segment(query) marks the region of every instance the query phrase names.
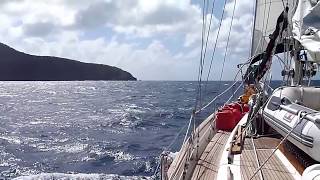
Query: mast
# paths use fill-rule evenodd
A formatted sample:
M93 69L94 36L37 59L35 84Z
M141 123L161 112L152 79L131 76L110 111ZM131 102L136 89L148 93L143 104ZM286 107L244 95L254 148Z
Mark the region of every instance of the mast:
M295 46L293 60L294 62L292 67L294 70L294 74L292 78L291 85L301 85L304 77L309 78L309 83L311 77L315 75L317 70L316 64L320 64L320 39L319 41L320 33L320 25L318 20L320 17L320 1L307 1L299 0L296 7L295 12L292 18L293 26L292 31L295 42Z
M289 48L285 48L285 43L291 43L286 39L292 36L292 22L291 20L295 12L296 6L298 0L287 0L287 2L275 0L256 0L254 21L253 28L253 35L251 43L251 54L250 65L248 68L245 76L250 78L244 79L247 84L257 83L264 75L270 68L272 62L272 58L274 54L284 53L293 49L292 44L289 44ZM253 75L251 71L255 71ZM254 83L253 77L256 81ZM250 77L250 74L254 76Z
M291 65L292 70L293 74L288 73L290 74L287 75L291 77L291 86L301 85L303 77L303 71L302 64L299 57L300 51L299 43L297 42L295 42L294 45L293 55L292 59L293 63Z

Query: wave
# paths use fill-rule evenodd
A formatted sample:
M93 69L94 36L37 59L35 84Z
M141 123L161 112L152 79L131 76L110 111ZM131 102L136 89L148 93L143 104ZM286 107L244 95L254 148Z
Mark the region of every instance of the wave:
M115 152L109 150L105 151L100 148L94 148L88 152L88 156L83 158L82 161L93 162L97 163L101 163L103 164L108 162L109 161L121 162L122 161L130 161L135 159L137 158L132 155L119 150Z
M151 177L137 176L122 176L114 174L73 174L55 173L40 173L42 174L34 175L22 176L12 179L15 180L53 180L51 179L60 180L60 179L67 180L147 180L151 179Z

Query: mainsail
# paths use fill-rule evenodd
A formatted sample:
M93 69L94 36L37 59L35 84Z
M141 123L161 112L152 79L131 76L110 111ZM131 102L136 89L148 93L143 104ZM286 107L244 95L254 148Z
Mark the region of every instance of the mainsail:
M307 49L313 61L319 62L320 60L320 5L320 1L318 0L306 0L304 1L300 0L297 9L292 19L293 25L293 32L294 38L300 42L302 46Z
M290 51L292 49L292 45L288 44L285 47L285 40L292 36L292 22L291 20L294 15L298 2L298 0L256 0L255 16L253 28L253 32L251 54L252 57L249 68L248 68L245 76L246 78L245 80L247 84L251 84L256 82L260 80L271 66L273 53L274 54ZM261 60L260 64L257 66L253 64Z
M287 6L289 8L288 13L288 19L291 20L294 14L296 7L298 3L298 0L256 0L256 6L254 23L253 30L253 35L251 52L251 56L255 56L255 55L263 53L266 49L269 41L270 41L270 37L269 37L274 31L276 27L277 20L280 15L284 10ZM289 29L292 25L291 21L290 20L289 23ZM292 31L286 31L289 33Z

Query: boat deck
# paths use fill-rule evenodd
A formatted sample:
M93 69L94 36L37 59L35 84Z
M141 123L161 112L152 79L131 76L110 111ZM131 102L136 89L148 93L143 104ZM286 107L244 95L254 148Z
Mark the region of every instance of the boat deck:
M231 133L222 131L218 131L212 139L201 156L197 164L191 179L193 180L206 179L215 179L218 172L220 158L222 154L225 144Z
M245 138L243 149L240 155L240 165L241 179L248 180L252 177L256 170L269 156L273 151L280 141L281 140L277 138L267 137L261 137L257 139ZM230 135L230 132L218 131L212 139L201 156L196 166L191 179L194 180L199 180L216 179L218 172L219 168L220 158L222 156L223 150ZM252 179L255 180L261 180L259 179L269 180L282 179L287 180L295 179L292 173L288 169L283 161L282 162L275 153L264 166L261 171L256 174Z
M266 137L261 137L257 139L246 138L244 143L244 147L242 152L240 156L241 164L241 173L242 179L246 180L251 178L255 172L258 167L270 156L275 148L279 143L280 139L276 138ZM280 159L274 154L264 166L252 179L256 180L265 179L263 180L286 179L294 179L292 174Z

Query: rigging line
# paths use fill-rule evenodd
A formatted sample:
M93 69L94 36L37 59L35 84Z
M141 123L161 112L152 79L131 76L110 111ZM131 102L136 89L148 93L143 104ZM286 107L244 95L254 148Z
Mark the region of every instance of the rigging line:
M205 46L204 51L203 58L205 61L207 49L209 37L210 36L212 21L213 17L213 13L215 5L215 0L213 0L211 11L210 19L207 33Z
M205 32L207 28L207 16L209 4L209 1L207 1L204 0L204 7L206 10L204 14L203 12L203 19L204 25L202 35L202 46L201 63L200 61L201 67L200 71L199 86L199 107L203 106L202 105L202 89L201 91L202 81L203 69L205 62L206 53L207 49L208 40L211 27L212 19L212 12L211 14L208 31L207 34L206 38L205 47L204 46L204 40ZM196 124L196 119L191 116L191 120L193 120L193 128L195 132ZM214 1L213 4L212 10L213 12L214 5ZM197 146L198 144L198 139L197 141ZM199 132L198 135L197 133L198 137L199 137ZM207 2L207 6L206 3L206 1ZM189 132L185 133L188 134L188 133ZM195 109L197 108L196 106ZM198 152L198 149L197 150Z
M250 118L249 116L247 117L248 119L245 126L243 131L247 131L248 130L250 126L249 125L259 114L260 113L256 113L253 115L254 116ZM269 101L270 97L269 97L261 106L257 112L261 111ZM238 141L241 136L238 136L234 141L234 142Z
M235 84L239 82L240 81L236 81L232 84L222 92L214 97L213 99L200 109L199 110L194 113L197 114L208 107L217 99L221 96L223 95L231 89ZM244 66L243 64L241 68L240 67L236 74L234 79L235 81L236 77L240 74L240 69L243 68ZM246 78L254 72L252 71L249 73L248 73L246 77L244 78ZM252 59L251 60L252 62Z
M204 107L203 106L202 110L209 106L212 103L220 96L222 95L233 87L238 81L235 81L234 84L233 84L223 92L218 95L208 104ZM183 144L185 144L188 132L190 128L191 121L193 117L193 113L192 116L191 115L187 131L185 135L184 141ZM238 71L235 78L236 80L236 78L239 74L240 70L238 70ZM240 88L243 83L243 80L242 82L239 86L238 89ZM195 114L199 113L201 109L200 110L194 113ZM247 75L249 76L252 72L252 71ZM258 114L257 112L253 118ZM251 122L253 120L252 118ZM268 102L267 100L266 103ZM248 125L247 127L249 127ZM188 159L187 161L189 161ZM199 137L198 138L199 140ZM198 144L198 141L197 142Z
M225 12L225 8L226 6L227 0L225 0L224 3L224 5L221 17L219 23L218 31L217 32L214 46L212 54L209 68L207 76L205 85L205 89L204 93L206 93L208 84L209 78L211 71L212 67L213 59L214 58L217 45L217 44L219 37L222 24ZM211 17L213 16L213 6L212 8ZM201 108L199 112L203 109ZM214 0L213 4L215 2ZM208 35L207 38L209 38ZM214 7L214 4L213 5ZM211 24L211 21L210 22Z
M225 104L228 104L238 91L240 88L240 86L241 88L244 83L244 81L241 82L241 83L234 92L229 98L226 102ZM253 72L250 72L247 77L244 78L246 78ZM234 81L236 80L235 78Z
M252 27L250 35L251 35L250 44L251 50L249 47L249 53L248 51L249 55L248 58L250 58L252 54L251 53L252 49L254 42L253 44L254 37L253 37L254 35L255 23L256 7L255 7L257 3L257 0L255 0L254 2L253 0L253 5L252 12L253 10L252 14L253 16L252 21L251 23Z
M213 58L215 51L218 37L218 33L217 35L215 45L215 46L212 57L210 65L209 72L207 78L207 83L208 81L208 80L212 64ZM219 95L217 96L213 99L205 106L200 109L201 110L205 109L206 108L212 104L217 98ZM236 84L236 82L228 88L227 87L226 91L222 92L220 95L224 94L226 92L230 89L231 89L232 86ZM234 82L236 78L241 69L244 67L244 63L237 73L234 79ZM219 34L220 30L221 24L223 16L223 15L222 13L222 18L221 18L219 27L218 32ZM260 46L260 43L263 38L264 37L260 37L259 41L258 42L258 46ZM254 56L251 56L249 60L249 65L252 61ZM258 48L256 48L254 54L256 54L258 50ZM224 6L223 12L224 14L225 4ZM251 71L248 75L252 73ZM200 111L195 112L197 113ZM226 5L226 0L225 3ZM265 13L264 14L265 16ZM265 18L264 19L265 21Z
M187 122L179 131L172 141L171 142L167 147L165 147L163 151L169 151L174 143L175 143L180 134L181 134L186 127L187 126ZM160 161L159 161L156 168L154 173L153 176L154 177L155 177L160 167ZM159 156L160 158L158 159L161 159L161 155Z
M208 103L200 109L197 111L195 111L195 114L197 114L208 107L214 102L215 102L216 99L224 94L230 90L238 81L235 81L241 70L245 65L246 64L242 64L242 65L237 72L234 79L235 82L230 86L218 95L216 96ZM254 57L255 56L251 56L248 63L250 64L252 61ZM244 78L246 78L251 74L254 72L252 71L249 73L248 73L246 77ZM262 37L260 37L259 42L262 40ZM256 54L257 50L256 48L254 54Z
M227 0L225 0L224 3L224 5L222 13L220 20L218 29L214 45L213 52L212 52L210 64L206 80L206 85L207 87L207 83L211 72L212 65L216 50L217 44L219 37L222 24L223 19L224 17L225 11Z
M261 44L263 43L264 45L264 41L261 41L263 37L263 40L265 35L263 34L265 26L266 9L265 5L267 4L267 0L264 0L264 2L262 5L260 4L259 6L262 6L263 5L263 20L262 24L263 26L261 30L262 34L260 39L257 45L258 46L254 48L256 49L255 52L257 52L258 48L262 48L261 49L263 48ZM256 4L256 8L258 8L258 5L259 4ZM256 16L255 18L257 18Z
M186 140L190 129L191 123L193 119L194 115L192 114L189 120L187 131L186 130L185 136L183 141L183 145L184 144Z
M188 124L187 122L179 131L172 141L165 149L165 151L169 151L167 150L171 149L172 146L175 142L179 136L187 126Z
M200 59L198 75L198 86L196 95L195 108L196 110L198 102L200 99L201 101L201 82L203 70L203 56L204 38L206 26L205 18L206 0L203 0L202 17L202 25L201 40L201 44Z
M290 52L286 50L286 60L287 64L285 64L289 67L288 70L290 70L292 60L290 56ZM286 32L287 38L287 40L290 39L291 34L293 37L292 30L292 26L290 25L288 25ZM291 8L290 6L291 12L291 16L292 14L293 13L295 8L296 8L296 6L294 3ZM289 16L290 10L287 15L287 18L288 24L290 24L289 21L290 23L289 19ZM285 46L287 49L288 50L290 45L288 44L291 43L291 41L288 41L290 42L285 45L287 46ZM287 76L287 81L286 83L288 86L289 82L289 76ZM286 6L289 7L289 5L288 0ZM284 8L285 10L285 5Z
M204 19L205 14L204 16L205 12L205 5L206 0L203 0L202 16L202 23L201 38L201 44L200 59L199 66L198 77L198 81L200 81L201 75L200 77L201 72L201 68L203 68L202 63L203 52L204 40L205 23L205 17Z
M263 35L266 36L267 31L268 27L269 20L271 7L271 2L272 4L271 0L270 1L268 12L267 15L268 13L266 21L266 27L265 27Z
M222 92L216 96L208 103L199 110L194 113L196 114L210 106L212 103L216 101L216 99L217 99L221 96L223 95L231 89L235 84L239 82L240 81L235 81L234 83L227 88ZM236 75L237 76L238 76L240 71L239 69ZM252 72L248 73L251 74L251 73Z
M286 66L289 64L289 54L288 50L289 48L289 44L284 42L283 41L284 45L284 51L285 49L284 55L284 59L283 63L284 65L284 69L289 71L291 69ZM292 26L288 25L287 30L285 32L285 36L287 39L288 40L284 39L286 41L288 41L289 33L289 31L291 27ZM282 0L283 9L285 9L282 11L286 12L285 11L286 6L288 6L288 0L286 5L285 6L284 0ZM282 83L284 84L285 82L285 78L287 77L283 76L283 78ZM283 60L278 56L277 56L279 60ZM288 18L288 16L289 12L288 11L287 18ZM290 21L287 19L288 23ZM281 37L283 34L282 32ZM288 82L287 83L288 85Z
M215 0L213 0L212 5L210 19L207 33L206 38L204 50L202 60L203 58L203 66L205 62L207 49L210 35L212 25L213 13L215 5ZM207 82L205 85L205 88L204 93L206 93L207 86ZM207 8L208 10L208 5ZM200 107L202 106L201 104ZM202 78L202 75L201 76Z
M188 125L188 127L185 138L184 139L183 144L185 143L188 132L190 128L190 125L193 117L192 115L189 121L189 123L186 123L182 128L181 127L179 131L171 142L167 147L165 147L163 151L169 151L174 143L178 140L177 139L183 131L187 126ZM156 169L154 173L154 177L156 175L157 171L158 171L160 166L160 162L159 162Z
M225 63L228 50L228 49L230 38L231 33L233 24L234 17L236 4L237 2L237 0L234 0L233 12L232 13L231 22L228 34L227 42L225 50L224 58L223 61L222 68L220 76L220 80L219 80L221 84L221 82L224 70Z
M283 0L282 1L283 7L285 10L285 4Z
M201 51L200 66L199 83L198 89L199 91L199 96L197 101L196 99L195 109L197 109L197 105L199 102L199 107L203 106L202 105L202 89L201 91L202 82L203 68L205 61L205 54L203 54L204 52L204 38L206 29L206 25L207 21L206 15L208 11L208 5L205 4L209 4L209 1L203 0L203 19L202 34L202 38L201 42L202 44ZM196 118L191 117L191 120L193 120L193 130L195 133L196 127ZM198 141L197 139L197 143L198 145ZM199 137L199 132L198 135ZM210 23L211 25L211 22ZM198 152L198 149L197 150Z
M272 1L268 3L269 2L259 3L260 4L256 6L258 6L267 5L265 4L274 3L278 3L282 1L283 0L272 0Z
M201 63L201 67L200 82L202 79L203 69L205 61L205 55L206 53L204 49L204 40L206 35L207 23L207 15L209 6L208 3L209 5L209 0L204 0L203 11L203 21L202 38L202 48Z
M264 35L262 35L259 39L259 40L256 47L255 47L253 55L252 53L252 49L251 52L251 56L248 62L248 64L252 64L251 63L255 55L256 54L257 54L259 48L263 48L262 45L262 39L264 39ZM266 18L265 19L266 13L266 9L264 6L263 11L264 11L263 14L263 28L261 30L262 32L267 30L267 24L265 28L264 26L265 22ZM256 0L256 4L255 15L256 15L257 7L259 6L262 4L258 5L258 3ZM254 26L256 21L256 17L255 17L253 21L254 22L253 26ZM265 0L263 4L262 5L267 5L266 0ZM254 35L254 31L255 27L253 27L253 32L252 30L253 37ZM269 18L270 10L268 14L268 20ZM251 46L251 50L253 47L254 46ZM244 64L242 67L243 68ZM271 5L270 3L269 5ZM254 40L254 36L253 38Z
M266 36L266 34L268 26L270 14L270 12L272 0L270 0L269 8L268 12L266 25L264 30L264 34L262 35ZM275 53L274 54L275 48L273 48L272 53L270 57L271 59L269 63L270 63L270 67L272 63L272 57ZM275 42L275 46L277 46L279 40L279 36L278 38L276 38Z
M299 121L286 135L279 143L276 147L263 163L260 165L251 177L250 180L252 180L254 177L263 167L270 159L275 153L279 148L280 146L289 136L302 121L306 115L310 114L312 113L306 113L302 115L303 111L300 111L298 115L299 119Z
M258 166L259 168L260 164L257 151L253 138L251 136L251 141L253 148L254 153L257 166ZM264 178L261 170L260 169L259 174L260 180L264 180Z
M205 58L205 53L203 52L204 48L204 39L206 28L207 20L206 15L208 11L208 7L210 7L206 4L209 4L209 0L204 0L203 2L203 6L202 23L203 21L202 31L201 46L201 54L199 67L198 80L198 86L196 95L196 99L194 107L195 111L197 109L198 103L199 103L200 108L202 105L202 78L204 66ZM211 23L210 21L210 25L211 27Z
M212 104L218 97L223 95L223 94L227 92L237 83L239 82L237 81L235 81L232 85L223 92L218 95L210 102L205 106L203 107L199 110L195 112L193 112L195 113L191 115L189 122L188 128L186 132L183 144L185 144L187 137L190 127L190 125L192 121L194 114L196 114L200 112L202 110L206 108ZM238 75L239 75L240 69L239 69L235 77L235 80ZM238 89L240 88L243 83L243 80L242 82L239 86ZM249 74L248 72L248 76L252 73L254 72L252 70ZM240 68L243 68L244 64L243 66ZM195 133L195 130L194 131Z
M251 52L251 56L249 60L250 60L249 64L251 64L252 61L254 56L257 54L259 48L263 48L261 47L262 39L264 39L264 38L263 34L259 39L259 40L256 47L255 48L253 55ZM257 16L256 15L258 4L257 0L255 5L256 5L255 9L256 7L255 11L254 16ZM265 9L264 7L264 11L263 15L264 13L263 22L263 27L264 25L265 17ZM253 26L255 26L256 21L256 17L254 19L253 23L254 22ZM254 36L254 31L255 27L253 27L252 35ZM263 28L261 31L263 32L264 27ZM251 46L251 50L252 48L254 46ZM253 39L255 38L253 37L252 37Z
M237 93L240 88L240 86L241 88L244 82L243 80L241 83L231 96L229 98L226 102L225 104L228 104L233 97L234 99L235 94Z
M193 113L190 118L189 121L188 129L187 130L185 135L184 142L184 144L187 138L188 132L189 132L191 123L194 117L194 115L199 113L203 110L205 109L213 103L218 97L223 95L225 93L229 91L238 81L235 81L237 77L239 74L240 70L240 68L235 76L234 80L235 82L231 86L221 93L211 100L207 105L203 107L199 110L194 112ZM247 75L249 75L253 72L251 72Z
M272 1L270 0L269 3L267 3L267 1L268 0L263 1L266 2L262 5L264 5L263 12L264 10L263 15L263 24L262 22L263 26L261 30L262 32L262 33L261 40L260 38L259 43L258 45L260 49L260 45L262 49L263 48L265 47L263 47L261 45L262 42L264 45L264 41L260 41L263 39L262 38L265 39L264 37L266 37L266 33L268 28L268 23L270 14L270 10ZM267 18L266 20L266 8L267 4L270 4L269 5L268 13ZM256 53L258 49L258 46L255 51ZM267 21L266 23L264 22Z
M201 102L202 96L201 91L202 82L203 66L203 53L204 41L205 29L206 29L205 9L207 9L206 6L206 0L203 0L202 17L202 25L201 40L201 44L200 59L198 73L198 85L196 93L196 97L194 106L194 110L196 110L199 102L201 108L202 104ZM195 131L195 119L191 119L193 120L193 128Z
M272 90L274 89L270 86L272 78L272 74L270 69L269 69L266 74L266 77L265 77L263 85L265 85L263 87L264 91L267 91L268 92L267 88L270 88ZM269 81L268 79L269 76Z
M277 54L274 54L275 57L277 57L278 60L279 60L279 62L283 64L285 69L289 69L289 67L286 65L285 60L282 59L281 57L278 55ZM280 65L282 65L280 64ZM282 67L282 66L281 67Z

